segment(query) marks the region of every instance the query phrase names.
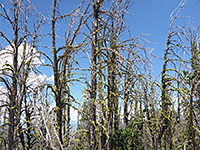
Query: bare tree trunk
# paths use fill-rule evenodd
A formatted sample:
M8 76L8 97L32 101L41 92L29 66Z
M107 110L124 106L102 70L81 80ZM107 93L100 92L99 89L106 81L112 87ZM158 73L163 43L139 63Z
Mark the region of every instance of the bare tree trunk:
M193 95L194 87L194 83L192 83L192 85L190 94L190 98L189 113L189 137L188 142L189 140L189 145L191 145L190 149L191 148L193 148L191 149L196 150L195 134L195 133L193 121L194 120L193 117Z
M95 0L93 0L93 19L92 36L92 41L91 56L92 54L91 63L91 83L90 100L90 115L89 132L89 146L88 144L90 150L94 150L96 145L95 129L96 121L96 107L95 103L96 99L97 81L96 74L97 74L96 70L97 68L97 57L98 41L97 37L98 33L98 22L99 10L100 4Z
M112 70L110 66L108 66L108 114L107 118L108 116L107 123L108 127L107 128L109 137L107 143L107 150L111 150L112 148L111 142L111 138L113 130L113 105L112 92L111 87L112 89L111 84L112 86L111 75L112 75L111 72Z
M115 65L114 67L115 61L115 57L113 53L110 54L108 53L108 60L110 60L110 64L108 64L108 110L108 133L109 137L107 145L107 149L110 150L111 150L113 146L112 145L112 137L111 139L113 132L113 123L114 125L114 130L117 130L118 128L118 104L114 104L119 102L116 101L116 92L115 81L115 69L114 71Z
M65 126L64 124L64 135L66 135L66 139L67 145L69 144L70 134L70 119L71 121L70 114L71 103L70 90L70 86L68 81L68 83L67 83L65 75L67 76L67 80L69 81L70 79L71 70L70 68L71 66L68 61L69 61L69 56L67 55L70 55L70 46L69 48L66 44L66 49L64 53L65 56L63 60L62 72L63 76L62 82L63 86L63 97L65 97L67 93L67 98L66 105L68 106L64 107L64 108L66 112L67 117L65 117L66 122L68 124ZM65 128L67 126L66 130ZM65 124L65 121L63 121L64 122ZM67 71L67 75L66 73Z
M160 150L161 150L161 145L162 140L161 140L164 133L168 126L169 122L168 118L165 117L168 116L168 111L169 113L168 107L168 103L167 105L169 98L166 91L167 91L167 83L165 79L167 67L168 57L169 43L170 45L171 34L170 34L167 39L167 47L164 54L164 63L162 73L162 80L161 78L162 86L162 93L161 97L162 101L162 112L160 124L161 124L160 127L157 139L157 149Z
M55 98L57 109L57 113L56 111L57 117L57 130L58 134L61 144L63 143L62 132L62 110L61 106L62 108L61 99L61 92L59 80L58 63L57 52L55 42L56 39L55 34L55 25L56 21L55 17L56 7L57 0L55 0L53 1L53 5L52 22L52 43L54 62L53 60L54 64L53 65L54 77L55 91Z
M101 57L101 52L99 52L98 55L98 59L99 63L98 67L99 73L99 80L98 87L99 95L100 111L99 116L100 122L99 131L100 129L99 133L100 131L99 140L99 148L100 150L103 149L104 143L105 145L105 140L103 128L104 124L104 120L105 114L104 116L105 110L104 105L105 105L103 97L103 80L102 75L103 77L102 72L102 66L101 61L102 61L101 59L102 55ZM100 50L100 43L98 47L99 47Z
M13 54L13 67L14 69L12 77L12 87L10 100L9 115L9 122L10 120L8 135L8 149L11 150L15 150L16 148L17 128L19 120L15 120L19 117L15 116L17 112L16 113L17 105L17 82L18 58L18 13L19 15L18 1L14 1L14 37Z
M125 78L124 89L124 124L126 129L128 126L128 102L129 98L128 85L129 82L128 79L129 81L128 76L129 75L125 74Z
M179 32L177 30L173 31L173 24L177 18L179 13L184 5L185 3L183 2L182 4L181 2L175 10L177 10L176 14L174 10L173 14L174 12L175 14L173 15L175 16L171 15L171 19L170 24L168 35L166 42L166 48L164 52L164 62L162 71L162 75L161 79L162 87L161 99L162 103L161 105L162 111L160 119L160 125L158 134L157 139L157 149L161 150L162 146L162 138L163 136L170 124L171 120L167 118L170 118L170 113L169 106L171 102L168 90L171 85L171 84L168 79L167 81L168 69L167 66L169 62L173 60L174 59L170 60L169 57L170 51L177 47L178 44L174 44L172 38L177 34L171 34L175 32L175 33Z

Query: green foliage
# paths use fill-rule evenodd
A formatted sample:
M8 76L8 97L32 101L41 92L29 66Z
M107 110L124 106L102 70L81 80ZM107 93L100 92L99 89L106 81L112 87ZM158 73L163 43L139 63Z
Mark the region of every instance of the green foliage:
M142 121L138 119L138 120L131 121L127 128L116 130L112 136L112 140L113 148L117 150L125 150L138 149L142 149L142 144L141 146L142 140L142 136L143 122L140 122Z

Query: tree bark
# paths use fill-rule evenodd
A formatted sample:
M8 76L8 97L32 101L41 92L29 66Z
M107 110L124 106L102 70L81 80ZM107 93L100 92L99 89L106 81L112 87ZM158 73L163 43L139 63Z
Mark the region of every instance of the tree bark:
M96 74L98 73L96 72L97 66L97 58L98 40L97 36L98 34L98 25L99 7L100 7L99 3L95 0L93 0L93 12L92 37L91 54L91 82L90 99L90 103L89 101L90 107L90 114L89 131L89 146L88 144L90 150L94 150L96 145L95 129L96 121L96 104L95 106L96 99L97 81Z
M57 53L55 41L56 40L55 33L55 26L56 20L55 16L57 0L54 0L53 3L52 21L52 41L53 55L54 59L53 63L54 61L53 67L54 77L55 91L54 95L55 93L55 98L57 110L56 109L57 119L57 130L60 142L61 142L61 144L63 143L62 132L62 124L63 126L62 120L63 112L62 112L61 93L59 78L58 63ZM61 150L61 147L60 148Z

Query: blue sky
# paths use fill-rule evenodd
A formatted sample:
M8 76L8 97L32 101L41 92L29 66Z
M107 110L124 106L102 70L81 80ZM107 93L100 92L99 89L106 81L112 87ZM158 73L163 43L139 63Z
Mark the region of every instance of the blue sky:
M154 48L153 54L163 58L163 53L166 46L166 39L168 35L168 32L170 20L170 15L171 13L177 6L181 1L179 0L140 0L131 8L130 12L132 15L130 18L130 28L133 35L136 35L142 33L146 33L150 34L147 38L149 41L153 43L150 47ZM184 19L179 19L174 23L177 24L189 23L189 17L194 20L195 24L199 24L200 22L200 1L198 0L188 0L183 10L181 11L180 16L184 16ZM153 63L153 73L156 77L162 68L162 62L157 59L155 59Z
M126 15L128 23L127 26L129 26L131 33L132 37L136 36L142 33L146 33L150 35L146 37L152 44L147 46L151 47L149 48L154 48L153 54L163 58L163 54L165 47L166 42L166 38L168 34L168 30L170 21L170 16L171 12L175 9L180 2L180 0L137 0L134 4L129 11L130 15ZM186 19L181 19L176 21L179 25L184 20L187 24L189 21L188 17L191 16L194 21L196 25L200 23L200 0L188 0L184 8L180 14ZM59 0L59 9L62 15L65 12L69 13L73 9L80 4L81 0ZM52 0L35 0L35 4L37 7L39 12L44 12L47 8L51 7L53 3ZM158 76L161 71L162 67L161 60L155 59L153 63L153 75ZM5 32L9 33L9 29L4 22L0 22L0 28L4 30ZM61 33L66 30L66 26L60 25L58 29L57 33ZM51 43L50 39L44 39L44 43L49 44ZM49 78L51 75L51 71L44 71ZM76 95L82 95L81 91L76 91ZM50 28L46 30L46 27L43 27L43 30L50 31ZM6 2L6 0L1 0L2 3ZM44 51L49 54L51 54L46 50ZM47 17L51 17L50 13ZM128 34L126 38L129 38ZM3 42L2 45L6 45ZM60 45L62 42L60 40ZM76 89L72 90L73 91Z

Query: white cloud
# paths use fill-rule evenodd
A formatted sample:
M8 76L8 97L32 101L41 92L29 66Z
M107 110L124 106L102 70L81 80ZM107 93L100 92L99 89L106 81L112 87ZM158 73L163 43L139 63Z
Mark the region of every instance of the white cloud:
M77 121L78 114L78 110L75 110L75 109L71 107L70 112L71 121Z
M7 95L6 97L7 90L2 86L0 86L0 105L2 101L7 101Z
M18 65L19 67L22 63L24 58L23 57L24 53L25 55L25 61L26 63L32 59L31 64L32 65L38 65L44 63L44 60L39 58L39 54L37 53L36 52L35 48L30 48L32 47L28 44L25 45L24 43L20 45L18 49ZM12 66L13 65L13 61L14 51L12 47L11 46L7 46L5 49L1 50L0 55L0 69L3 69L5 64L8 64ZM32 50L32 54L31 52Z
M48 82L52 82L54 79L54 75L53 75L45 80Z
M36 48L33 48L28 44L23 43L19 46L18 51L18 67L20 67L25 60L25 63L28 63L31 59L31 66L33 66L34 65L36 67L41 64L44 63L44 59L40 59L39 54L35 49ZM7 47L0 51L0 74L2 70L1 69L7 68L11 68L5 65L6 64L12 66L13 66L13 61L14 51L12 47L11 46L7 46ZM47 77L45 74L40 75L36 74L35 73L31 71L28 76L27 82L27 86L31 86L32 88L38 86L36 85L41 85L42 83L51 81L52 79L52 77L48 78ZM11 71L5 70L7 73L11 73ZM0 90L0 95L2 92L0 88Z
M36 87L36 86L40 85L46 81L47 77L46 75L42 74L43 75L38 75L34 73L29 73L27 81L27 85L32 87Z

